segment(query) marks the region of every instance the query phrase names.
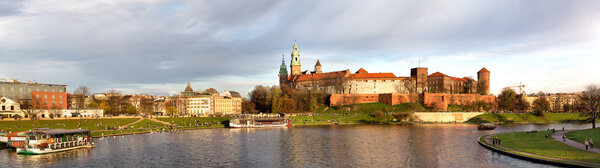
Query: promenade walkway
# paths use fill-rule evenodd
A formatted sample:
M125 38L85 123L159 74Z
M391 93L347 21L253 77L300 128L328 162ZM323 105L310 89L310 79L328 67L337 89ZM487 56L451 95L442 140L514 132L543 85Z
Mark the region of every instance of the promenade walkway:
M559 158L540 155L535 154L522 151L507 147L500 145L492 145L491 138L493 136L487 136L483 139L490 145L486 144L481 144L487 146L496 150L501 151L502 149L512 151L513 152L507 152L507 153L531 160L542 160L546 162L546 163L561 164L577 164L575 165L569 165L566 167L600 167L600 164L596 163L586 162L574 160L563 159Z
M578 130L571 130L569 131L563 131L555 132L552 136L555 140L570 146L583 150L585 150L585 145L581 143L568 139L568 137L567 136L566 141L567 142L563 141L563 135L569 132L576 131ZM596 148L589 148L589 150L587 151L598 153L600 153L600 149Z
M137 121L123 125L123 126L120 127L122 128L126 128L131 125L135 124L142 121L143 120L145 119L143 118L138 119Z
M149 120L160 123L167 125L172 126L172 124L168 122L163 122L165 121L158 120L155 118L149 118Z

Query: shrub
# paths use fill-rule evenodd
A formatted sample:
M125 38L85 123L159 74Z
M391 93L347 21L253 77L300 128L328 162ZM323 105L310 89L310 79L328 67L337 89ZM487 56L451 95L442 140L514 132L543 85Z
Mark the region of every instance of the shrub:
M384 115L382 111L380 110L375 110L377 111L373 112L372 116L376 118L379 118L383 116Z

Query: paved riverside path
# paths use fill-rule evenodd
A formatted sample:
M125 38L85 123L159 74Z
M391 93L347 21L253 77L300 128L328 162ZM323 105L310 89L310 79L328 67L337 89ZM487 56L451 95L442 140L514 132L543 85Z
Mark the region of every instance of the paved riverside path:
M576 131L578 130L571 130L569 131L563 131L555 132L552 136L555 140L570 146L583 150L585 150L585 145L581 143L571 140L570 140L567 136L566 141L567 142L563 141L563 135L569 132ZM590 147L588 151L598 153L600 153L600 149L596 148L592 148ZM597 143L596 145L598 145Z
M137 123L142 121L143 120L145 119L143 118L138 119L137 121L123 125L122 127L121 125L121 128L125 128L129 126Z
M493 145L491 139L494 135L491 135L484 138L484 140L491 146L498 149L499 147L503 148L507 150L512 150L514 155L517 151L516 155L521 155L519 156L531 158L530 156L534 156L538 158L534 158L532 159L543 160L547 160L553 162L568 162L580 164L586 164L595 167L600 167L600 164L596 163L586 162L574 160L564 159L553 157L540 155L526 152L518 150L504 146L500 145ZM547 140L545 141L549 141L551 140ZM528 155L530 155L529 156L525 156ZM562 141L562 136L561 139ZM584 166L587 167L589 166Z
M149 120L160 123L171 126L174 124L171 124L171 123L159 120L158 120L155 118L149 118Z

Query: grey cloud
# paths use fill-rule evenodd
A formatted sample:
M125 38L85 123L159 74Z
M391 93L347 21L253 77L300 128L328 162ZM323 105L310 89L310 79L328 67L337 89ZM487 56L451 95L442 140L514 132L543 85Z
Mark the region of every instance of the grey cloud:
M421 55L432 55L521 43L526 44L541 41L564 41L568 39L584 40L588 38L582 32L588 31L586 20L598 20L598 1L474 1L463 3L452 1L308 1L299 2L262 0L246 2L234 1L170 1L148 2L118 2L94 6L90 9L53 11L49 9L30 15L19 15L0 17L0 21L5 20L10 22L0 27L0 51L1 56L11 54L18 63L42 58L59 62L72 62L80 71L57 71L55 75L70 83L77 83L76 77L88 79L84 84L99 88L109 84L147 84L178 83L194 80L208 80L221 76L237 76L251 80L253 76L276 73L283 52L288 60L293 40L297 38L302 53L316 53L331 57L322 59L329 62L371 60L395 60ZM312 66L313 62L303 61L306 66ZM11 70L9 75L16 76L16 72ZM0 8L0 15L5 11L11 11ZM4 36L1 32L13 32ZM303 54L304 58L315 56Z

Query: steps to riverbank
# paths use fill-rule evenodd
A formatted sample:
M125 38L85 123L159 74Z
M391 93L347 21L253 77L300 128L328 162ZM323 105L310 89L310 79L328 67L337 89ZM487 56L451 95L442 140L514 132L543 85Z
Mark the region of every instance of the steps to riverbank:
M500 145L492 145L491 138L494 134L490 134L492 135L487 135L483 136L484 143L481 141L482 137L477 140L479 144L489 149L503 154L521 159L535 162L565 167L600 167L600 164L597 163L585 162L574 160L563 159L559 158L546 156L525 152L510 148Z
M574 141L568 138L568 136L564 141L562 137L567 133L575 131L579 131L577 130L570 130L568 131L560 131L553 134L552 136L555 140L565 144L582 150L586 150L586 148L584 144ZM588 151L598 153L600 153L600 149L590 147Z

